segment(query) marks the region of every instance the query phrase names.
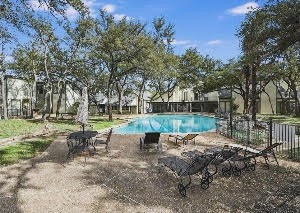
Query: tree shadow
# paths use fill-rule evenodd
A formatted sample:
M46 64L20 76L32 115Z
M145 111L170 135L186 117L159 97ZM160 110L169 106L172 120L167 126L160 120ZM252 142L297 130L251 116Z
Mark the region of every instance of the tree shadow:
M34 190L41 191L43 188L34 184L33 180L27 175L38 167L41 164L50 162L61 165L62 169L67 161L66 144L61 143L57 142L58 143L53 142L46 150L43 154L30 159L24 160L16 164L5 167L0 167L1 171L0 194L0 212L22 212L20 208L20 204L19 195L20 191L24 190Z
M188 212L195 211L238 212L242 211L249 212L297 212L299 208L300 174L299 169L288 168L281 166L272 165L269 170L263 169L259 165L256 171L243 171L241 176L237 177L235 176L225 177L219 174L215 176L213 181L207 191L201 188L201 178L193 175L191 187L187 190L187 197L182 197L179 193L177 187L178 181L174 175L166 169L159 171L157 164L157 159L162 155L151 153L141 153L138 147L138 143L132 143L133 139L131 138L122 146L120 141L114 141L114 148L120 151L118 157L111 157L106 155L100 154L96 157L98 162L92 162L88 163L90 169L85 172L84 178L88 185L99 185L108 191L104 196L98 196L95 205L99 209L111 206L112 210L121 211L155 211ZM119 146L115 145L119 142Z

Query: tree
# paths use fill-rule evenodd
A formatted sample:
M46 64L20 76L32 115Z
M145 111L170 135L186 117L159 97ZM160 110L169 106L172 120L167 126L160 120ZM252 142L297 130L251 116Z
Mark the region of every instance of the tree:
M33 116L33 108L35 108L36 101L35 96L36 92L36 82L37 84L39 74L43 67L42 60L42 56L40 52L35 48L37 48L37 44L33 41L30 45L24 46L19 46L21 47L15 49L13 53L13 56L14 60L11 66L17 76L19 76L26 80L29 85L31 85L30 103L31 109L31 116Z
M174 25L167 23L164 17L160 17L153 20L153 24L154 30L153 35L153 39L156 49L154 57L155 57L154 62L156 66L152 77L150 86L155 92L151 99L154 99L160 97L163 102L167 102L167 111L170 111L170 105L169 103L175 89L178 84L179 57L173 53L173 48L172 43L174 39L174 35L175 33L174 29ZM165 93L167 96L167 100L164 99L163 96Z
M220 70L221 62L207 56L203 56L194 48L189 48L181 57L180 70L181 70L179 75L180 81L180 88L188 88L192 86L194 91L200 95L204 93L210 92L215 90L221 88L221 81L216 81L216 76L217 78L216 72Z
M0 56L0 75L1 81L0 79L1 91L0 91L2 98L2 107L4 120L8 118L7 111L7 102L5 82L6 70L7 65L5 61L5 55L4 51L5 45L6 44L12 39L10 35L5 31L1 31L1 28L0 31L0 43L1 47ZM2 112L0 112L0 118L1 120L1 116Z
M155 92L152 98L160 97L162 101L167 103L167 111L170 111L170 100L173 95L175 89L178 84L178 77L179 61L179 57L171 53L161 53L163 54L159 54L155 57L160 57L156 61L156 69L153 73L151 80L151 86L155 91ZM164 99L164 95L166 95L166 100ZM157 66L159 63L161 65Z
M292 92L292 96L294 100L295 104L295 114L298 118L300 115L300 94L299 90L300 84L300 51L299 44L298 46L294 46L287 49L284 54L283 61L280 62L280 68L279 73L281 77L286 83L288 85Z
M124 18L120 21L115 21L113 16L109 14L105 13L105 11L101 11L100 15L100 19L96 20L97 25L96 30L97 36L94 37L94 47L91 54L92 54L94 58L98 60L98 64L102 66L104 71L107 76L106 89L106 93L108 105L109 120L112 120L112 110L111 99L113 91L113 86L125 76L136 70L136 66L134 62L139 56L143 49L147 48L147 43L143 43L144 35L144 25L140 23Z
M257 71L261 65L264 65L277 60L281 58L284 53L289 47L299 43L300 33L300 25L299 21L300 9L300 2L296 0L283 0L279 1L268 1L263 7L248 14L247 15L239 30L238 35L241 40L241 45L248 62L251 72L252 96L251 94L252 102L252 119L256 120L256 104L257 90L256 92L257 84Z

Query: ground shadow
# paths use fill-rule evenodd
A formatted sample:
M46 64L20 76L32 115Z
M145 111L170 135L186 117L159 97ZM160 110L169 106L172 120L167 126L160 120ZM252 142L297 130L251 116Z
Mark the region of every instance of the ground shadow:
M115 211L159 211L190 212L192 211L237 212L243 211L248 212L299 212L300 171L296 169L272 165L270 169L266 169L260 164L255 171L243 171L240 177L233 176L227 177L217 174L209 189L204 191L200 185L200 178L196 177L192 177L192 184L187 193L187 197L183 198L178 192L177 186L178 182L174 175L166 170L159 171L157 165L157 160L160 154L146 153L141 154L137 143L127 146L123 144L118 147L121 151L117 157L109 157L101 155L97 156L98 162L90 163L91 169L86 171L84 178L91 185L99 185L107 189L108 193L105 197L101 196L97 197L96 212L110 205Z

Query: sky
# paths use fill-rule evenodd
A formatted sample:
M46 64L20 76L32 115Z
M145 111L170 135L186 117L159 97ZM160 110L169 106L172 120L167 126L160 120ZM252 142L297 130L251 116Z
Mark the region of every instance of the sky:
M185 50L190 47L197 48L201 55L208 55L216 59L220 59L224 62L231 58L238 57L241 53L239 45L239 40L236 34L238 29L244 18L246 13L260 6L260 1L234 0L145 0L112 0L108 1L96 0L83 0L84 4L88 7L92 15L95 17L100 9L104 9L115 17L116 20L122 19L125 16L132 19L141 21L150 25L153 19L162 16L170 23L174 25L175 33L175 39L173 43L175 53L179 55L183 54ZM36 11L41 13L48 9L44 6L39 4L37 0L30 0L29 3ZM78 13L73 8L69 7L66 12L69 19L74 20L78 17Z

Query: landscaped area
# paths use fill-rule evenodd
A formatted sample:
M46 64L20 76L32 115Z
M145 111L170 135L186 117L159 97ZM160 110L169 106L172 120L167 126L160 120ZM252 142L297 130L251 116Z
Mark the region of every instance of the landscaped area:
M152 0L148 1L126 0L0 0L0 213L45 212L209 212L258 212L300 212L300 21L300 0L226 1L215 0L205 1Z
M81 155L72 160L66 158L67 149L65 136L59 136L42 155L13 165L0 168L1 194L0 205L11 212L35 212L39 210L61 212L98 212L103 209L107 212L179 212L201 211L212 212L233 212L237 211L254 212L266 212L275 210L279 212L295 212L299 209L300 171L299 164L279 159L279 167L272 161L270 169L264 168L263 159L257 159L262 162L258 164L256 171L243 171L241 176L224 176L218 173L207 190L202 189L200 185L201 178L193 175L191 187L187 191L187 197L183 198L179 193L177 187L178 181L172 173L166 169L159 170L157 162L160 157L172 155L180 155L181 152L196 149L201 151L207 148L223 145L232 141L212 133L205 133L196 138L196 145L190 144L177 146L172 142L168 142L168 136L162 136L163 142L163 153L151 148L142 153L139 148L139 135L126 136L122 135L113 135L111 139L111 150L108 154L102 146L97 146L96 154L87 158L86 166Z

